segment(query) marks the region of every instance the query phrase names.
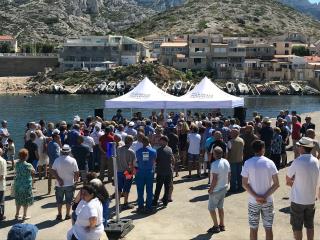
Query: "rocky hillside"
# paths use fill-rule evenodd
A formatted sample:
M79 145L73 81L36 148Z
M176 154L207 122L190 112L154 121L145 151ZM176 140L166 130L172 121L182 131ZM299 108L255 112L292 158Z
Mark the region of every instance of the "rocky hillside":
M81 0L0 0L0 33L5 34L12 34L18 37L19 41L28 42L44 39L61 42L66 37L73 37L81 35L100 35L119 31L125 29L134 24L140 22L144 19L156 13L181 4L182 0Z
M281 2L287 5L292 7L297 10L305 14L308 14L318 19L320 19L320 4L314 3L310 3L309 0L278 0Z
M214 33L222 33L228 36L236 35L251 36L265 36L276 35L288 32L297 31L308 34L319 34L320 22L297 11L292 8L282 4L276 0L189 0L183 6L172 9L147 19L141 23L123 32L134 37L139 37L153 34L154 33L163 34L207 32Z

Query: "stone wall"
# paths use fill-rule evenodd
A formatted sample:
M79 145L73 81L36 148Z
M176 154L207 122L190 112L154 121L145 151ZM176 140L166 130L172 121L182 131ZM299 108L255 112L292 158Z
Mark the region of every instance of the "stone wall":
M58 66L58 57L56 56L4 56L0 56L0 76L31 76L35 75L39 72L43 72L45 68L49 68L47 67L53 68Z

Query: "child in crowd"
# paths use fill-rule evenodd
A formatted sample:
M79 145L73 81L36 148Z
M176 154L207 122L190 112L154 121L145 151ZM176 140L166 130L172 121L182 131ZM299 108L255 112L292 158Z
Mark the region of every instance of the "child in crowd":
M8 160L11 161L11 166L10 170L13 170L14 168L15 150L15 146L14 142L10 137L8 140L8 149L7 153L8 157Z

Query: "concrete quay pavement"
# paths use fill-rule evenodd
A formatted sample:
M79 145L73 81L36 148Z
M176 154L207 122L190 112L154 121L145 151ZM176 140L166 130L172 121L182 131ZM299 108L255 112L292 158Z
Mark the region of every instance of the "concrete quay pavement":
M133 219L135 227L124 239L129 240L207 240L211 239L220 240L245 240L249 239L249 230L247 212L247 202L248 194L245 192L231 195L226 197L225 202L225 219L226 231L218 234L208 234L207 231L213 224L207 209L208 193L208 182L207 178L200 179L195 177L190 179L185 178L186 172L181 172L179 177L174 179L173 203L169 203L168 207L160 210L156 213L152 215L137 215L134 209L121 212L121 218L128 218ZM29 208L28 213L33 217L25 222L35 224L39 229L37 240L61 240L66 239L66 233L71 227L71 221L55 221L57 211L55 203L54 191L50 196L46 195L47 189L47 180L36 181L35 204ZM280 187L274 195L275 213L274 228L274 240L291 240L293 237L289 220L289 204L290 188L285 185L285 181L286 169L282 169L279 174L280 183ZM7 234L13 224L19 222L14 220L15 208L14 200L7 196L6 205L6 211L7 221L0 223L0 240L6 239ZM315 218L315 239L320 239L320 212L317 208ZM315 123L320 127L320 113L312 113L311 116L315 119ZM136 200L136 185L131 188L130 201ZM260 221L259 239L264 239L265 235ZM107 184L110 195L114 192L111 183ZM288 152L288 159L292 161L293 157L292 152ZM6 195L10 195L10 189L8 188ZM115 202L113 199L111 206L112 208ZM108 239L104 235L101 240ZM315 207L319 207L319 202L317 202ZM8 179L13 179L11 174Z

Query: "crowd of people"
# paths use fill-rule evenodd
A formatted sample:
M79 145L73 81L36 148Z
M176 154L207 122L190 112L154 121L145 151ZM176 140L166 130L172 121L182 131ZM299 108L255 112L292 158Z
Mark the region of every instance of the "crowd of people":
M141 112L135 113L131 119L124 118L120 108L110 121L105 121L99 117L89 117L85 119L75 116L72 124L64 121L56 123L42 121L28 123L24 135L24 148L18 152L18 161L15 161L16 150L5 120L1 121L0 137L0 220L5 220L4 207L4 195L6 186L7 164L9 170L16 170L12 189L16 204L16 219L29 219L27 212L29 206L33 204L33 189L35 180L47 179L49 195L52 190L52 180L55 179L55 193L58 212L56 220L63 220L62 207L66 202L65 220L72 219L73 225L68 234L68 239L99 239L109 218L109 204L114 195L109 195L105 187L105 181L114 184L114 170L113 157L116 158L117 189L124 200L121 210L134 208L128 198L134 181L137 189L137 214L153 214L160 205L159 200L162 187L164 186L164 193L160 204L165 207L173 200L173 180L183 169L188 172L187 178L208 177L209 195L208 209L214 225L207 231L217 233L226 229L224 221L224 200L226 193L249 192L248 213L251 240L257 239L259 220L261 214L267 239L272 239L272 227L274 214L272 194L279 188L278 170L288 165L287 184L292 187L291 202L291 222L296 240L302 239L302 225L307 228L308 239L312 239L315 196L319 175L320 146L316 139L315 126L308 115L305 119L305 124L295 111L280 111L273 126L270 118L261 116L258 112L254 112L251 121L242 124L238 119L223 116L219 111L208 113L179 113L171 112L167 115L162 109L160 113L152 112L151 117L144 117ZM295 161L289 164L286 151L291 147L294 152ZM84 185L75 197L75 188L78 181ZM111 143L116 143L116 153L112 153ZM153 191L153 180L157 181ZM23 216L19 214L23 206Z

